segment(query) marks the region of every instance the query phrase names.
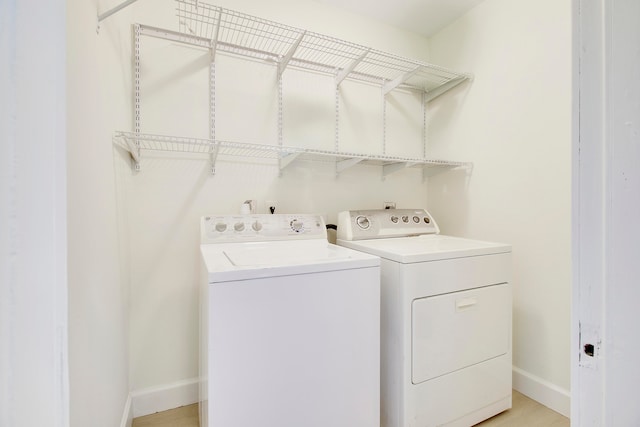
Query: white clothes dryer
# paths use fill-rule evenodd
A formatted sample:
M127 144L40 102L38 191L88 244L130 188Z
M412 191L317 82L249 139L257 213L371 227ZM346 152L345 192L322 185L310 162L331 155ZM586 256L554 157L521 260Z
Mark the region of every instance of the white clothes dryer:
M512 383L510 245L472 240L440 235L437 224L425 209L398 209L394 210L367 210L340 212L338 220L337 244L381 257L381 427L471 426L511 407Z
M380 312L379 257L328 244L325 225L320 215L271 215L212 215L201 218L201 249L204 275L201 298L200 418L201 426L222 427L379 427L379 316Z

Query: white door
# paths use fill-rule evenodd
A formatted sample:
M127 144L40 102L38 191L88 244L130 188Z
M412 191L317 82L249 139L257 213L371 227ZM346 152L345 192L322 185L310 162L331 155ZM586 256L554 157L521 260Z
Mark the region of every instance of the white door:
M574 286L573 305L572 400L571 423L576 426L592 426L623 427L640 425L640 409L636 403L637 385L640 381L640 364L636 361L640 350L640 329L637 317L640 311L637 302L640 295L640 24L640 2L636 0L575 0L574 5L574 73L573 215L573 262Z

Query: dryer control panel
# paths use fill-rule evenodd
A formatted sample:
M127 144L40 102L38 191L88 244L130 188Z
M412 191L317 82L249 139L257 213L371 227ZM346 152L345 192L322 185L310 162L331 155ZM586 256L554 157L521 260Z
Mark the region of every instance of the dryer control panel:
M358 240L409 236L427 234L439 234L439 228L431 215L425 209L381 209L377 210L365 210L345 211L338 214L338 222L337 238L343 240Z
M201 243L253 242L280 240L327 239L327 233L325 224L321 215L309 214L241 214L239 215L208 215L201 218Z

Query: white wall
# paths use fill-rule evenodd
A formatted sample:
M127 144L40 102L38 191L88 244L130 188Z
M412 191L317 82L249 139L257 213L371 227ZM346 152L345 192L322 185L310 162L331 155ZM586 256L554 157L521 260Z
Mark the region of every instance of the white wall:
M129 53L131 48L129 26L124 24L128 10L103 23L100 33L96 33L96 14L114 6L114 2L67 0L67 69L68 193L69 333L71 413L71 426L98 426L111 427L120 425L129 394L128 341L128 283L121 258L118 210L121 206L116 199L114 165L119 153L114 153L111 138L115 129L129 127L131 122Z
M273 161L218 161L216 176L210 176L206 159L191 157L171 158L161 155L147 155L142 161L142 171L122 170L122 192L127 194L128 230L125 235L130 241L131 294L130 325L130 350L131 388L137 395L153 392L149 388L175 384L198 375L198 320L199 217L209 213L234 213L246 198L258 199L259 212L266 212L264 200L277 200L280 212L317 212L326 214L330 222L335 222L338 210L382 207L383 201L395 201L399 207L427 207L426 185L419 170L401 171L382 181L380 167L360 166L347 171L336 178L333 164L304 163L291 165L279 178L277 166ZM143 97L142 132L207 137L207 76L208 53L143 37ZM220 57L217 66L217 138L276 144L275 69L270 66ZM268 5L257 1L223 1L216 4L411 57L427 58L427 43L425 39L309 1L271 0ZM308 76L290 70L285 73L284 144L333 149L334 99L332 77ZM345 86L342 100L341 147L345 149L381 153L381 101L379 88L351 83ZM389 107L388 154L399 154L398 146L407 155L422 154L422 113L419 107L406 120ZM171 1L162 9L154 2L140 2L135 5L139 23L178 28ZM396 95L394 102L401 106L417 104L411 95Z
M429 113L431 152L433 156L474 161L474 170L468 177L461 173L442 174L429 180L429 206L444 233L513 243L514 323L514 383L517 388L568 415L571 279L570 224L571 180L571 19L570 1L547 0L538 2L505 0L487 0L430 39L431 62L474 73L475 81L434 102Z
M65 149L65 6L63 1L14 1L0 2L0 155L0 425L16 427L44 426L65 427L69 425L69 408L67 330L66 206Z

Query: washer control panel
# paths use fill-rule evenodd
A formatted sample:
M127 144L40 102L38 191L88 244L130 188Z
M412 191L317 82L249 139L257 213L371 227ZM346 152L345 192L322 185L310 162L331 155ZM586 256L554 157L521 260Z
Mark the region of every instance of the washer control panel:
M242 214L240 215L208 215L201 218L201 243L217 243L259 241L284 240L327 238L326 226L321 215L307 214Z
M357 240L408 236L426 234L439 234L439 228L429 213L423 209L382 209L378 210L368 210L346 211L339 213L338 220L337 238L344 240Z

